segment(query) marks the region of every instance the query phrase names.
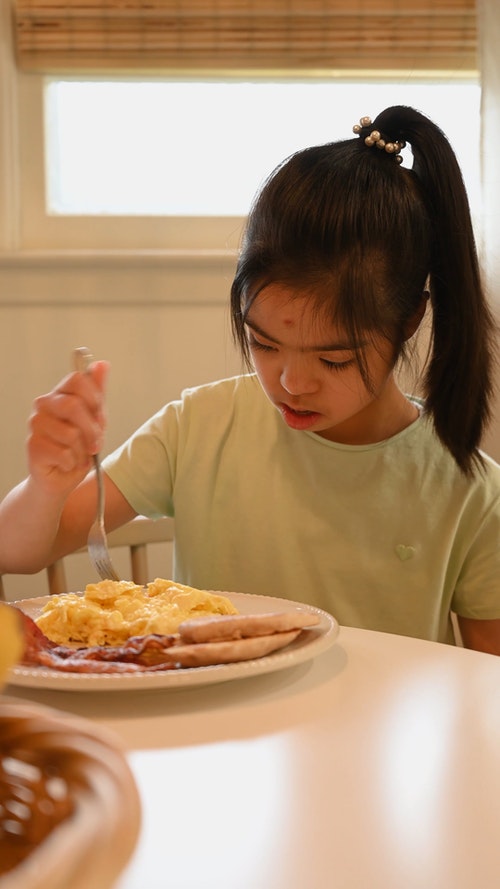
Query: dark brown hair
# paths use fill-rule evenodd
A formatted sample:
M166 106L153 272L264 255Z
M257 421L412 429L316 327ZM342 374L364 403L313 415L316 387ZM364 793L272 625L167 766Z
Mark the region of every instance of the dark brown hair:
M490 412L493 321L482 286L466 190L454 152L442 131L422 113L402 105L386 109L357 138L304 149L284 161L268 178L251 207L231 293L232 330L247 362L249 358L245 321L251 305L264 286L278 282L301 294L309 292L319 311L325 312L350 334L353 342L360 342L368 331L391 339L395 360L404 355L408 326L417 311L425 289L429 290L432 309L432 340L423 380L425 410L432 418L437 435L467 475L482 461L478 449ZM412 170L398 164L393 154L365 145L364 136L377 129L386 139L408 142L413 155ZM369 386L369 372L360 349L360 371Z

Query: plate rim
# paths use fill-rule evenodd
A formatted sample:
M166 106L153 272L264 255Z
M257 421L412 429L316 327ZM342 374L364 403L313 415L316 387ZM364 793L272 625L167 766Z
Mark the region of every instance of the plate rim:
M307 637L298 638L287 647L260 658L226 664L184 668L162 672L143 672L135 674L74 674L41 667L17 665L11 668L6 679L6 684L16 687L38 688L61 691L129 691L143 689L170 689L200 686L271 673L308 661L330 648L336 640L340 628L337 620L328 612L316 606L279 597L247 593L223 592L235 604L263 604L262 612L280 609L286 611L305 610L321 617L319 626L307 629ZM41 607L53 597L43 596L12 601L11 605L25 611L26 605ZM245 613L258 613L254 608Z

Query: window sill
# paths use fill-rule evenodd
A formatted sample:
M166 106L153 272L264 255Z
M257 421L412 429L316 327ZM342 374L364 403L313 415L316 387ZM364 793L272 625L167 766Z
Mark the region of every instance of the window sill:
M139 267L156 268L196 269L200 267L225 267L233 269L237 255L237 250L203 249L80 249L76 250L26 250L0 251L0 269L72 269L101 268L121 270Z
M40 307L57 306L151 306L226 305L236 262L237 252L232 250L166 249L126 249L86 250L38 250L0 251L0 306L5 307L36 306Z

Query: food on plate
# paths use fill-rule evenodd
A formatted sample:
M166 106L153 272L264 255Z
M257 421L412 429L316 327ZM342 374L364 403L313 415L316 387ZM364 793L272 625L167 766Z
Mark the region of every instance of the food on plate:
M194 643L177 645L173 652L177 663L182 667L196 667L239 662L263 657L288 645L300 634L300 628L286 632L277 632L270 635L262 635L223 641Z
M305 629L313 627L319 623L319 616L313 612L297 609L291 611L244 615L240 614L227 616L209 617L202 620L187 620L179 626L179 642L175 650L176 661L183 667L193 667L242 661L262 657L282 648L289 644Z
M96 646L76 648L68 645L58 645L47 638L30 616L23 613L25 648L20 663L25 666L40 666L66 672L91 673L130 673L159 669L163 670L175 668L175 664L166 652L179 636L153 634L129 638L120 646Z
M296 609L289 612L277 612L260 615L247 615L244 622L241 615L200 617L179 625L178 632L171 634L153 634L131 637L118 646L101 645L77 648L67 645L59 645L48 639L29 615L23 613L25 647L21 662L24 666L40 666L65 672L82 673L132 673L165 671L185 667L195 667L231 663L262 657L287 646L302 633L319 623L319 615ZM195 621L200 630L204 641L192 641ZM218 626L219 621L224 623L224 630L221 635Z
M69 593L52 596L36 620L37 625L50 640L57 643L66 644L74 642L89 646L104 645L120 645L131 637L155 634L167 635L176 632L180 624L189 618L218 614L228 615L237 613L237 609L226 596L218 593L196 589L166 579L158 578L144 587L128 581L113 581L107 580L87 585L83 594Z
M182 642L191 643L213 642L259 636L302 629L316 625L320 622L317 614L303 610L297 609L287 612L271 612L245 615L241 614L212 618L208 617L201 622L197 620L187 620L178 628Z

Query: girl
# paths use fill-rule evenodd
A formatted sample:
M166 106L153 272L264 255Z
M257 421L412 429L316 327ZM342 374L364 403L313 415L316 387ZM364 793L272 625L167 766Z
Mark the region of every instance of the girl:
M451 612L456 612L466 646L500 654L500 468L478 450L490 406L493 323L482 289L466 193L454 153L440 129L416 110L397 106L354 126L354 139L301 150L272 172L251 209L231 294L233 331L252 372L184 392L180 400L165 406L105 462L107 528L116 527L138 514L176 516L175 579L193 586L281 596L315 604L333 613L340 623L453 643ZM102 407L106 363L96 362L90 375L73 374L35 404L28 450L30 476L5 499L0 511L1 571L32 572L84 544L95 510L95 482L88 472L91 454L99 450L104 426ZM420 387L423 398L406 395L397 384L397 367L412 354L412 339L429 305L433 331ZM415 159L411 170L399 163L407 141Z

